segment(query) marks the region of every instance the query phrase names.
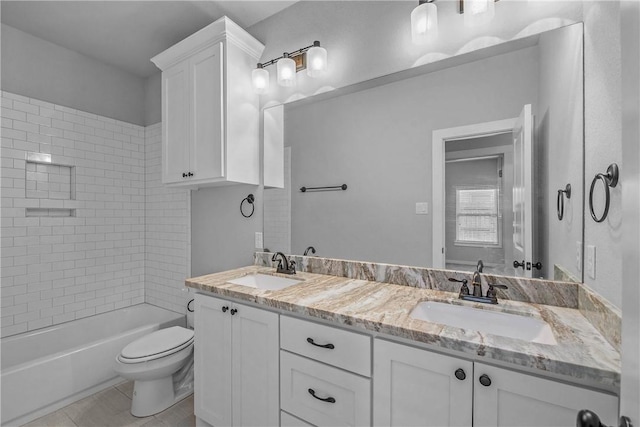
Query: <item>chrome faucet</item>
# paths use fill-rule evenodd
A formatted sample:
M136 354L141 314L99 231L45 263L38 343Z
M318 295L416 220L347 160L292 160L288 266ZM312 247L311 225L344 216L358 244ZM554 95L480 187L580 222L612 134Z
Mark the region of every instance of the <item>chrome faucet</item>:
M309 251L311 251L313 255L314 254L316 253L316 249L312 246L310 246L306 248L303 255L306 256L308 255Z
M295 263L293 260L289 261L284 253L280 252L276 252L273 256L272 259L273 262L278 261L276 272L283 274L296 274Z

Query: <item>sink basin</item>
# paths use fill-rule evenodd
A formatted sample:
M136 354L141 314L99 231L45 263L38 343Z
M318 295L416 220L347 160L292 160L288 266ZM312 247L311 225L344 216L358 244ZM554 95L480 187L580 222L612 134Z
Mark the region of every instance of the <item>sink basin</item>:
M229 283L267 290L279 290L303 282L301 280L286 278L265 274L256 273L240 277L236 279L228 280Z
M556 345L557 343L550 327L546 322L535 318L513 314L444 303L426 301L418 304L409 315L415 319L466 329L471 329L481 332L543 344Z

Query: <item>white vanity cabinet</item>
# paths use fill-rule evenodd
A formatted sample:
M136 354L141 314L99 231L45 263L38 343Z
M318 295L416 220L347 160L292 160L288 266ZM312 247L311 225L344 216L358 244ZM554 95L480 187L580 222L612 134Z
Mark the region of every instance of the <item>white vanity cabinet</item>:
M371 364L371 336L356 333L285 316L281 316L281 350L280 355L281 377L281 407L283 411L282 425L352 426L364 426L371 425Z
M473 378L473 363L469 361L383 340L378 339L374 341L374 398L373 409L374 426L472 426Z
M279 422L279 329L278 314L248 306L201 294L195 294L195 341L194 352L195 374L194 403L195 416L213 426L277 426Z
M238 183L259 184L259 100L252 87L251 72L265 47L236 24L227 18L223 17L151 59L162 71L162 182L167 185L193 187Z
M618 400L615 396L547 379L487 365L383 340L375 339L374 344L374 425L379 426L573 426L579 409L588 408L598 413L606 424L616 425Z
M577 412L582 409L589 409L598 414L605 425L617 425L618 397L555 381L491 366L475 362L474 371L474 426L566 426L575 426Z

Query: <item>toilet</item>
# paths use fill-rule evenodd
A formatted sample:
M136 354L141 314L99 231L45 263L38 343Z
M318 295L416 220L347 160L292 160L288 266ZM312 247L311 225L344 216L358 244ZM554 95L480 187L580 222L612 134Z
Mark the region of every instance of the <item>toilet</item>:
M145 417L161 412L191 394L193 390L193 360L194 330L178 326L174 326L164 329L158 330L134 341L127 345L116 358L115 371L121 376L128 379L134 380L134 388L132 400L131 414L137 417Z

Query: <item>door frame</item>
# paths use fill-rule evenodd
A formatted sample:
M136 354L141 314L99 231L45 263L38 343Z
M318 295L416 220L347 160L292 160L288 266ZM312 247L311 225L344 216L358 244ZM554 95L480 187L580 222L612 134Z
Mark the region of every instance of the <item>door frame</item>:
M444 251L445 243L445 147L446 141L469 139L505 133L512 132L518 118L513 118L434 130L432 134L432 204L433 208L432 229L432 268L444 269L446 264Z

